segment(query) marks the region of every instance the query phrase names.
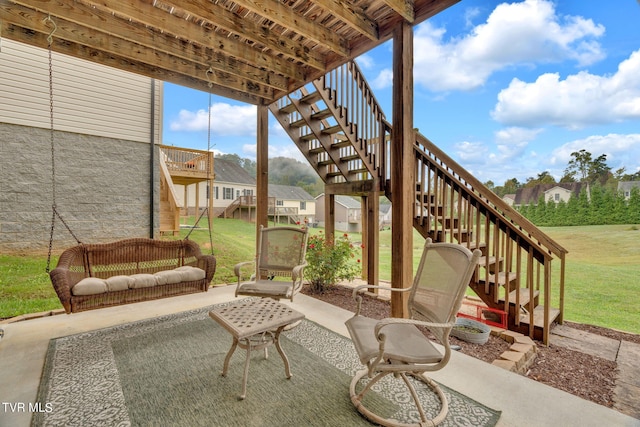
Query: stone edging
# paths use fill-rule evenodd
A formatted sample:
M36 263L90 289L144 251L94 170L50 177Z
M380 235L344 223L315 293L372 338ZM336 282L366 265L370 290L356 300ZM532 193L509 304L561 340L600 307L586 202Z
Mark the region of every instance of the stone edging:
M493 361L491 364L521 375L526 375L526 374L536 358L537 352L537 344L529 337L520 333L499 328L492 327L492 335L497 336L506 341L512 344L509 349L501 354L499 358Z

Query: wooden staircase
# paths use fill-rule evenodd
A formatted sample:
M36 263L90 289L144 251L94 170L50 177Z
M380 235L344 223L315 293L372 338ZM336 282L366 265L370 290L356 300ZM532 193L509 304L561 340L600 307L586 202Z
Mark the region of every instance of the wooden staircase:
M414 148L416 185L415 194L414 226L424 238L430 237L435 241L457 242L471 249L478 248L484 255L469 285L488 307L507 312L508 329L522 332L547 344L550 326L554 322L561 322L564 302L564 270L566 250L551 239L482 184L425 137L416 131ZM392 130L362 74L353 61L336 69L309 85L282 98L270 106L271 111L326 184L347 194L359 194L368 191L381 191L392 201L389 169L390 135ZM553 260L559 260L559 271L551 273Z

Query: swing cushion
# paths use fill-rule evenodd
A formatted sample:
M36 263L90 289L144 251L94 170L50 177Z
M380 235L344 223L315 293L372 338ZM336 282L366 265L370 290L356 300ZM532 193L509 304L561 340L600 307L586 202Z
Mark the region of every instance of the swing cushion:
M147 274L141 273L143 274L134 274L130 276L133 280L129 287L131 289L135 289L156 286L157 283L156 278L153 274Z
M206 274L204 270L195 267L189 266L180 266L174 270L179 272L183 281L187 281L187 282L200 280L205 278Z
M106 279L107 291L110 292L120 291L129 289L130 285L133 281L130 276L118 275L120 276L114 276Z
M183 281L182 277L181 272L174 270L168 270L166 271L161 271L154 274L156 278L158 285L175 284L179 283Z
M73 295L92 295L99 294L107 292L107 285L105 280L103 279L93 277L89 277L81 280L76 284L72 287L71 291Z

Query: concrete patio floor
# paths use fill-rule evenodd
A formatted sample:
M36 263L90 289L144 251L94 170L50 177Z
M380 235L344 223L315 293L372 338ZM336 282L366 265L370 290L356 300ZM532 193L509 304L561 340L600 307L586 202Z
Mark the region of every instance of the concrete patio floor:
M45 356L50 339L111 326L234 300L234 286L214 287L206 293L194 294L68 315L56 315L0 325L3 335L0 339L0 426L22 427L30 425L31 415L28 411L28 404L35 401ZM454 353L448 366L432 375L435 380L492 408L503 411L498 426L640 426L640 421L616 411L593 403L460 353ZM349 312L301 294L296 296L291 305L306 315L307 319L314 321L340 334L348 336L344 322L351 316ZM24 404L24 409L20 410L20 403Z

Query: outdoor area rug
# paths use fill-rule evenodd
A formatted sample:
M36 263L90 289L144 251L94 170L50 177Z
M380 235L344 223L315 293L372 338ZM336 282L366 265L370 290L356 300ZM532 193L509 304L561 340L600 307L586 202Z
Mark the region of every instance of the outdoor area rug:
M362 367L350 340L308 320L281 335L282 346L290 361L293 378L286 380L282 361L274 346L269 349L269 358L265 360L263 351L252 352L246 400L239 400L246 351L237 349L232 359L227 377L220 376L225 356L231 345L231 336L207 315L211 307L190 311L51 340L36 401L52 411L33 414L32 426L283 426L367 426L372 425L359 414L350 402L348 388L352 375ZM449 402L449 414L442 426L492 426L497 423L500 413L443 386ZM407 409L407 394L391 381L378 386L368 406L377 408L381 414L409 422L416 414ZM422 397L433 402L433 416L439 408L438 398L426 389Z

